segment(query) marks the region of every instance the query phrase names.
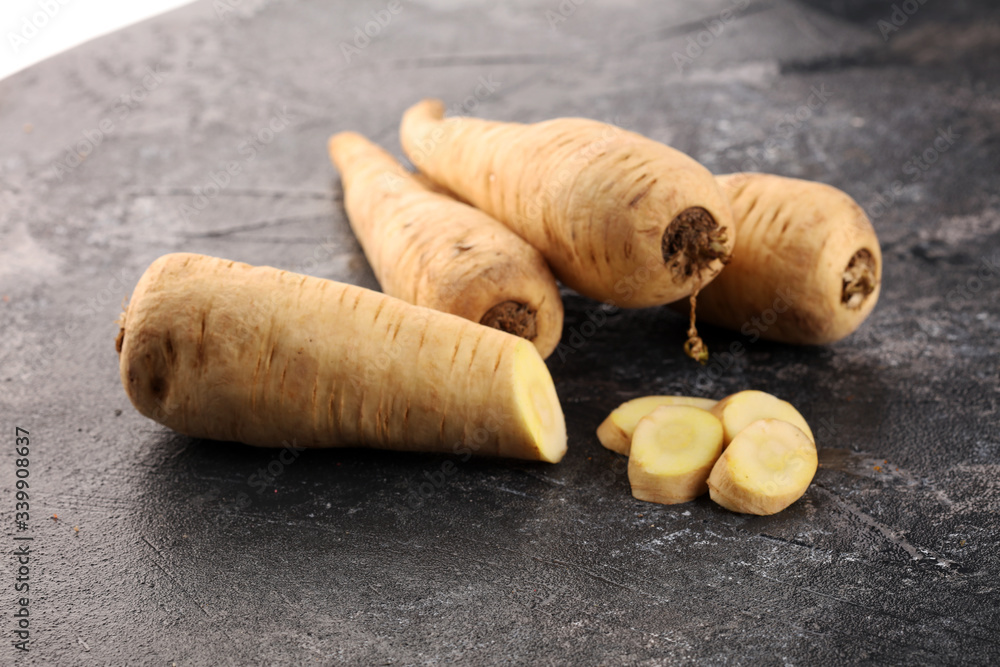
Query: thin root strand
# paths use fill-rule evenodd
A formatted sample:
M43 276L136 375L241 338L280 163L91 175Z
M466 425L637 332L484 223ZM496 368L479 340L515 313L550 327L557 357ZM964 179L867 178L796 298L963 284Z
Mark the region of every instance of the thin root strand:
M700 290L700 283L690 297L690 324L687 333L688 338L684 345L684 350L686 355L702 364L706 364L709 357L708 349L698 334L696 326L696 302L698 293Z

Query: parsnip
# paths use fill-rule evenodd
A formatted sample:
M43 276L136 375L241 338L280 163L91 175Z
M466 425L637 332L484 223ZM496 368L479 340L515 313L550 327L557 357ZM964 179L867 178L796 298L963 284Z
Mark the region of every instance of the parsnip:
M737 234L731 262L698 296L696 314L699 320L741 331L745 336L798 344L824 344L840 340L856 330L872 311L878 299L881 285L882 258L876 233L861 207L847 194L835 188L815 182L758 173L738 173L717 177L732 206ZM684 300L674 306L686 314L689 305Z
M651 139L594 120L563 118L528 125L467 118L443 119L444 105L438 100L424 100L404 113L400 137L407 156L425 175L502 222L543 253L559 280L584 295L623 307L655 306L685 297L712 280L729 256L734 241L730 207L710 173L690 157Z
M818 466L817 450L810 438L798 428L786 422L773 419L762 419L748 426L735 437L715 464L708 479L710 498L725 508L736 512L761 515L769 515L785 509L804 494L815 474Z
M723 429L721 423L709 412L692 406L662 406L655 409L640 420L634 431L628 465L628 475L633 496L637 499L664 504L688 502L708 491L707 479L722 450Z
M170 254L157 259L140 278L122 320L117 343L122 384L137 411L175 430L191 436L273 447L290 442L299 447L362 446L409 451L466 452L556 462L566 451L565 422L549 372L534 346L525 340L452 315L420 307L356 286L194 254Z
M802 415L789 403L763 391L753 390L745 390L726 397L718 402L710 411L722 422L724 429L724 447L728 447L734 437L750 424L761 419L777 419L790 423L804 432L811 441L815 442L811 429Z
M603 446L609 450L628 456L634 430L639 421L658 407L665 406L690 406L710 410L718 402L712 399L680 396L645 396L627 401L613 410L597 429L597 436Z
M433 189L407 171L388 153L355 132L342 132L329 138L329 155L341 173L345 206L352 227L385 293L411 303L447 312L524 337L534 343L543 357L550 355L559 342L562 333L563 307L556 281L541 254L496 219Z

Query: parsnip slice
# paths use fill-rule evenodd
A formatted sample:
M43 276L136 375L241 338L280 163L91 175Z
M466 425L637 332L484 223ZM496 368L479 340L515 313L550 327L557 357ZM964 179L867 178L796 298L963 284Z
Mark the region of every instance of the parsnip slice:
M660 406L641 419L635 429L632 440L628 469L628 474L633 496L640 500L664 504L675 504L689 501L708 491L706 481L722 450L723 429L720 421L707 411L692 406Z
M637 397L622 404L610 413L597 430L598 439L605 448L624 455L629 455L634 429L641 419L657 408L663 406L690 406L708 411L718 402L712 399L681 396L657 396Z
M746 390L731 395L718 402L710 411L722 422L724 429L724 447L728 447L734 437L752 423L762 419L777 419L790 423L798 428L815 444L815 439L808 424L802 415L789 403L763 391L753 390Z
M818 464L816 447L809 437L794 425L775 419L765 419L754 422L739 432L715 464L708 479L711 500L734 512L761 515L770 515L785 509L804 494L816 472Z

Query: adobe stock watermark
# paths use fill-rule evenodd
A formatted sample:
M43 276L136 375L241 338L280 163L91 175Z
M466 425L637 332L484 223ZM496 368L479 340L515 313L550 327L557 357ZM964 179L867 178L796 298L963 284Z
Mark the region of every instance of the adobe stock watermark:
M285 471L286 467L294 463L305 449L296 446L297 442L294 438L290 444L287 440L282 442L283 448L268 464L249 476L246 481L250 487L256 489L257 495L262 495Z
M281 111L272 116L266 125L259 128L237 146L237 152L244 157L237 161L229 161L217 171L211 171L203 185L194 188L195 195L190 204L184 203L179 206L178 211L182 218L189 223L205 209L211 201L230 185L256 158L260 150L272 143L276 136L298 121L288 113L287 106L283 106Z
M227 326L235 339L244 339L249 340L260 335L255 323L262 321L271 321L275 313L279 312L287 307L288 292L276 290L258 296L250 302L244 304L240 321L230 321ZM311 254L288 269L289 273L310 275L315 273L321 262L325 261L332 257L339 245L333 236L329 236L313 248Z
M909 176L910 183L920 180L932 167L938 160L942 154L950 150L961 136L950 127L946 129L938 128L937 135L930 146L919 153L912 154L910 158L901 167L902 173ZM882 193L876 192L875 201L866 206L866 212L872 220L879 218L895 205L903 192L905 183L901 180L894 180Z
M108 322L109 318L109 310L111 306L118 308L129 293L133 282L122 267L117 274L113 273L108 274L108 279L105 286L91 296L85 303L85 312L83 316L70 318L63 326L47 332L46 339L50 344L46 352L38 356L39 364L43 369L51 362L57 351L65 344L79 337L81 330L89 329L91 325L81 326L81 321L88 318L94 321Z
M887 17L879 20L876 24L883 38L883 40L887 42L892 34L898 31L906 24L910 17L916 13L928 0L905 0L902 2L891 6L892 11Z
M521 214L527 220L539 220L542 216L544 207L567 189L581 169L589 165L591 161L606 150L616 140L623 136L627 131L623 125L621 117L616 116L610 124L605 124L599 137L588 142L575 151L568 159L561 164L558 172L548 175L545 179L541 193L533 197L521 207Z
M986 257L981 257L975 275L970 276L963 284L950 290L945 296L947 303L953 303L970 301L986 287L987 283L992 282L1000 273L1000 254L995 254L992 258Z
M231 338L238 340L253 340L261 335L256 323L263 321L271 321L274 313L283 307L283 300L289 293L279 290L263 295L244 305L242 318L236 321L228 321L227 331ZM314 271L321 262L332 257L339 245L333 236L328 236L325 240L315 246L309 255L290 268L290 272L308 274ZM96 310L98 306L106 304L119 287L125 286L128 282L123 269L119 276L113 276L107 287L91 300L91 307ZM154 420L162 422L184 406L182 402L169 403L159 397L153 397L155 412ZM73 323L66 326L67 336L78 327ZM295 440L290 446L285 442L281 443L295 450Z
M471 94L459 101L454 102L447 106L445 111L444 126L436 127L425 137L417 141L408 155L411 162L419 168L430 156L446 137L449 123L468 115L477 109L485 101L504 85L491 74L484 76L479 76Z
M694 385L699 392L707 392L746 354L747 348L740 340L730 342L728 350L718 351L711 354L707 363L700 367ZM793 295L786 289L777 289L775 298L770 306L745 322L740 329L740 333L748 339L746 344L753 345L779 320L780 316L794 306Z
M480 105L484 101L494 94L502 85L502 82L495 79L492 73L484 77L480 76L477 81L472 93L461 100L453 103L446 108L445 114L452 117L461 116L466 116L475 111Z
M811 86L807 100L794 110L787 113L776 122L773 131L756 152L757 156L751 155L750 149L745 161L741 165L741 171L746 172L768 171L765 167L767 153L776 149L779 143L788 139L801 129L834 95L833 91L829 90L825 83Z
M578 326L574 325L563 329L566 342L560 341L553 353L564 363L574 354L582 350L586 345L608 321L609 317L619 312L620 308L615 300L610 299L590 308L585 313L587 319ZM649 282L656 271L663 268L660 260L650 257L647 262L634 268L632 272L618 279L614 286L614 292L626 301L630 300L638 289Z
M615 485L622 478L627 476L628 468L628 460L627 456L623 456L615 453L611 453L612 459L607 468L601 473L597 479L600 484L605 487L610 487Z
M609 315L613 315L620 310L612 301L608 301L586 310L586 320L578 325L570 326L564 333L567 343L560 341L554 351L561 362L566 362L570 355L578 353L595 334L606 324Z
M291 466L307 448L297 446L297 442L294 438L290 444L287 440L282 442L282 449L267 464L248 476L245 483L256 491L256 495L261 496L266 492L268 488L273 488L275 482L285 472L287 467ZM243 510L251 505L251 495L245 491L239 491L231 501L223 504L223 509L228 511L218 514L221 523L229 524L235 519L238 512Z
M689 66L707 50L725 31L727 26L738 16L739 12L744 11L750 4L750 0L734 0L733 6L724 10L716 17L702 21L705 29L687 36L687 43L683 52L675 50L672 54L672 59L679 72L683 73L685 67Z
M53 172L60 182L70 172L78 167L102 145L106 138L118 130L131 114L147 97L150 93L161 85L164 80L165 75L157 64L156 69L146 68L140 83L114 101L111 114L101 119L95 127L82 131L82 138L52 163Z
M557 6L556 11L546 9L545 16L550 29L554 30L559 24L564 22L575 13L580 6L584 4L588 0L561 0Z
M361 55L364 50L392 23L393 19L403 11L404 7L402 0L389 0L385 7L371 12L372 19L361 25L354 26L352 43L341 41L339 47L347 64L351 64L353 59Z
M7 36L12 51L16 54L42 31L60 12L63 6L67 5L72 0L36 0L38 10L22 18L19 32L8 31Z
M282 312L286 309L288 300L294 298L295 291L275 290L242 304L241 318L228 320L226 324L226 335L229 340L245 341L251 344L260 343L262 332L269 323L275 320L275 313ZM321 261L333 255L333 250L339 246L332 236L313 248L312 254L290 269L291 274L311 273ZM154 420L162 423L186 405L185 399L168 402L170 395L165 397L153 396L154 410ZM210 329L204 336L214 335Z
M213 8L216 16L219 20L228 24L233 23L234 19L239 18L250 18L267 6L276 1L274 0L213 0Z
M452 454L459 457L459 463L468 462L491 438L501 431L509 417L497 408L489 407L482 424L473 430L467 438L452 445ZM424 480L415 485L408 484L405 502L412 510L420 509L426 502L443 489L459 468L455 461L449 459L442 462L434 472L423 472Z

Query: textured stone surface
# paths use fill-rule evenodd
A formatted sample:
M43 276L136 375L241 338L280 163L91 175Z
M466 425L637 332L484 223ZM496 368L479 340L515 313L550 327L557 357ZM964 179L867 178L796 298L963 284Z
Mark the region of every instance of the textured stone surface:
M207 0L73 50L0 83L0 419L3 434L0 481L6 552L13 541L14 425L31 430L32 645L19 664L397 664L911 663L995 664L1000 658L1000 456L998 352L1000 271L983 263L1000 261L1000 18L989 2L927 3L884 40L877 21L891 21L891 3L813 0L809 2L583 3L550 28L560 3L411 1L348 63L339 46L386 4L245 0L229 13ZM828 348L790 348L707 327L704 339L716 352L740 341L747 351L730 364L701 368L681 356L684 322L666 309L600 314L593 303L568 293L564 348L549 360L569 423L570 452L559 466L470 460L444 479L441 457L358 451L306 452L288 465L276 464L280 452L188 439L137 415L119 385L113 342L120 303L148 263L166 251L197 251L376 287L343 215L339 180L325 158L325 138L335 130L357 129L398 153L397 121L407 105L430 94L474 115L527 121L572 114L613 121L677 146L719 173L749 168L824 181L846 190L871 212L886 253L883 300L857 335ZM765 518L729 514L704 498L675 508L641 503L630 497L623 459L600 448L593 429L619 401L649 393L726 394L749 386L772 392L798 405L820 438L821 469L806 496L783 514ZM954 139L925 170L910 161L950 130ZM703 25L733 6L746 8L709 40ZM10 615L3 611L0 663L12 663ZM13 560L0 573L5 609L12 609ZM208 185L229 161L241 169L219 192ZM675 64L700 32L703 46L691 63ZM270 464L280 475L260 487L250 477ZM59 168L75 148L90 154L76 167ZM273 120L282 130L247 143ZM198 212L197 191L208 186L209 197Z

